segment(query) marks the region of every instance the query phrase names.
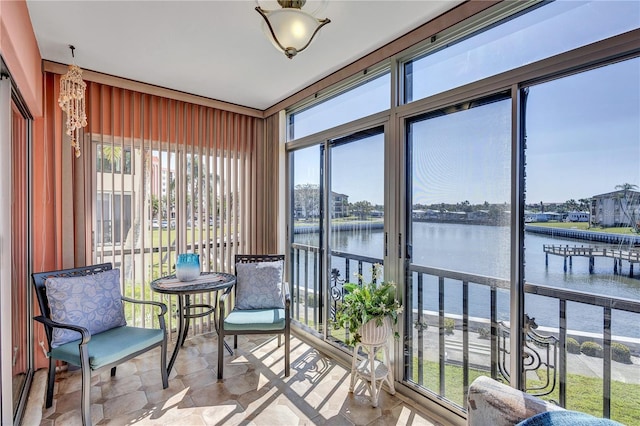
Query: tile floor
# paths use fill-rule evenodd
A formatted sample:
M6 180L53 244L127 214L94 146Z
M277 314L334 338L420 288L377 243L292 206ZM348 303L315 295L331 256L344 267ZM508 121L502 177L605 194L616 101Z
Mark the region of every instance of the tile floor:
M377 409L371 406L363 383L359 382L353 395L348 390L350 377L348 369L292 336L291 349L291 375L287 379L283 375L283 347L277 348L277 337L239 337L239 347L234 356L225 355L224 381L218 382L216 378L217 349L215 333L188 339L179 355L169 378L169 388L162 390L157 349L119 366L115 378L110 378L109 369L92 377L92 420L95 425L276 425L395 425L406 424L436 426L442 424L430 418L409 400L398 394L392 396L383 391ZM48 409L43 408L41 417L28 416L22 425L37 424L51 426L80 425L80 371L57 373L53 405ZM44 400L43 396L30 399L27 411L36 412ZM44 393L42 383L31 391ZM46 370L36 373L46 377Z

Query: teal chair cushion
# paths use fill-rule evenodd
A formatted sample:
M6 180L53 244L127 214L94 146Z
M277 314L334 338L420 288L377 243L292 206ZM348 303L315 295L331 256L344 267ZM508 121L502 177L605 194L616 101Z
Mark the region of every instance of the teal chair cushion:
M150 329L126 326L115 328L91 336L91 340L87 344L88 348L90 369L94 370L124 358L148 347L163 341L164 331L160 329ZM62 345L52 349L50 354L53 358L64 361L77 366L81 365L78 346L81 340L77 340Z
M285 309L273 308L272 309L234 310L225 318L223 325L225 331L254 331L283 330L285 327Z

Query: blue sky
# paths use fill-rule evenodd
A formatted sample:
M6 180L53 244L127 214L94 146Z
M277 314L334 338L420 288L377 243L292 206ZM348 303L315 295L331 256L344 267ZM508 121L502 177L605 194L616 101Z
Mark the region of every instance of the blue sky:
M531 87L527 107L527 155L526 203L555 202L584 198L615 190L616 185L628 183L640 186L640 59L633 59ZM414 62L413 67L414 100L635 28L640 27L640 1L558 1L512 21ZM424 125L417 124L425 134L415 133L415 147L424 146L426 150L414 153L418 161L414 161L414 202L435 203L453 203L467 200L471 203L508 201L510 172L508 163L510 135L504 128L504 108L499 105L489 105L435 119ZM333 171L333 190L350 195L350 201L368 200L382 205L382 153L379 142L366 146L361 141L354 143L352 156L338 159ZM387 89L386 84L375 84L370 99L361 90L347 102L328 102L305 122L303 113L296 123L296 134L305 134L352 120L361 111L368 113L385 108L379 101ZM296 169L295 183L318 182L319 173L318 148L304 150L313 156L304 161L302 152L297 153L296 163L308 165ZM486 131L482 131L482 120L495 120Z
M613 191L616 185L630 183L640 186L640 59L637 58L562 79L532 87L529 95L527 115L527 201L564 201L570 198L578 199Z

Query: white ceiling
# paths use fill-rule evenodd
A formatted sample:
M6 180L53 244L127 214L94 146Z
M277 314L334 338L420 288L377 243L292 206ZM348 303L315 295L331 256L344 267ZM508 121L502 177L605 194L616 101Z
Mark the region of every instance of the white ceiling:
M75 45L75 63L82 68L135 80L231 103L263 110L432 19L462 2L458 0L369 1L361 0L330 0L324 5L315 0L309 0L303 10L323 9L318 17L331 19L308 49L291 59L275 49L261 30L262 17L255 11L256 2L251 0L203 1L82 1L26 0L42 58L64 64L73 62L68 44ZM275 0L260 0L260 5L267 10L279 8Z

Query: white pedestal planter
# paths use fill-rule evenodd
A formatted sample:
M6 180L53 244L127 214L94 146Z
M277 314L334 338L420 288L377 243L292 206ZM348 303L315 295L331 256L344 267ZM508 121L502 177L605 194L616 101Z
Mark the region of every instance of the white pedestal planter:
M389 339L393 333L391 319L385 316L382 326L377 326L375 319L364 324L360 329L361 341L354 346L351 374L350 392L354 391L355 384L357 379L362 379L367 386L373 407L377 407L382 384L386 381L390 389L390 394L395 394L395 390L392 370L390 365L389 350ZM363 359L359 359L358 355L361 348L367 357ZM376 358L378 353L382 353L382 360Z

